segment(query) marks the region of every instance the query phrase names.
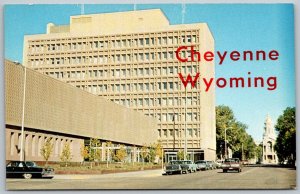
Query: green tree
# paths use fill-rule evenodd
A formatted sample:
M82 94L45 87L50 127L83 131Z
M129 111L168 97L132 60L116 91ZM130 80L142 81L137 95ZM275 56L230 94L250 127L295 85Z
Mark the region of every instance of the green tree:
M163 150L162 146L160 142L156 143L158 144L155 144L155 154L161 162L163 155L162 150Z
M87 159L89 159L89 147L84 145L84 144L83 142L80 149L80 153L83 159L83 161Z
M109 166L109 159L112 158L112 151L111 146L112 148L112 142L108 141L106 143L106 157L107 169Z
M274 148L277 153L278 158L280 163L284 161L284 160L288 160L289 163L294 165L295 164L296 156L296 122L295 117L296 119L295 111L295 107L291 108L292 107L287 107L284 111L282 115L280 115L275 126L276 131L278 131L278 136L276 140L275 146Z
M45 166L46 165L47 167L48 161L53 151L53 145L50 138L48 138L44 143L40 151L41 155L42 155L46 162Z
M177 159L180 160L184 160L184 152L181 148L179 151L178 149L177 155Z
M145 159L148 157L149 153L148 147L146 145L143 145L142 149L141 147L141 153L140 153L143 160L143 167L144 165Z
M154 163L156 155L156 146L157 145L154 144L150 145L149 149L149 153L148 158L151 163Z
M72 159L70 145L67 141L64 145L62 152L60 156L60 158L61 162L65 162L65 166L67 167L68 163L69 161L70 163L71 157Z
M231 148L233 152L233 156L242 159L250 159L255 157L255 153L256 146L254 141L252 137L246 132L247 126L244 124L236 120L233 111L227 106L221 105L216 107L216 133L217 149L217 153L218 157L225 156L225 130L226 132L227 147Z
M99 150L100 144L100 140L95 138L91 138L90 140L89 149L89 156L88 154L89 161L99 161L101 157L101 151Z
M261 142L256 148L256 152L257 162L261 163L263 155L262 153L263 151L263 146Z
M115 156L117 160L123 163L125 158L126 158L127 154L126 150L124 146L125 145L120 145L120 148L116 151L116 155Z

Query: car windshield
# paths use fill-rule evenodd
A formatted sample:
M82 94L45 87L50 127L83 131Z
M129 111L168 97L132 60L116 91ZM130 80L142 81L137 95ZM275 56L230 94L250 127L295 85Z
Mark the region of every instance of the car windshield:
M225 162L239 162L239 160L235 158L231 158L229 159L225 159Z
M26 165L30 167L37 167L37 164L34 162L26 162Z
M171 161L170 164L174 165L175 164L181 164L181 161Z

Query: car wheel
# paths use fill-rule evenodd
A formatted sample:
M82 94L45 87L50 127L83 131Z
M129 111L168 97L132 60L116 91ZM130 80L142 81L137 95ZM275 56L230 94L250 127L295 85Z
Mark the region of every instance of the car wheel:
M223 173L227 173L227 170L223 169Z
M23 177L26 179L31 179L32 178L32 174L28 173L24 174L23 173Z

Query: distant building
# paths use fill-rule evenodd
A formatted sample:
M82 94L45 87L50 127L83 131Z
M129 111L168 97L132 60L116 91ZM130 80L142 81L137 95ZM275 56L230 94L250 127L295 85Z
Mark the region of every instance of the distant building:
M23 62L25 66L52 77L63 81L88 92L104 97L116 103L140 112L157 119L158 124L155 130L157 139L161 141L164 148L167 160L175 159L177 151L184 148L186 138L189 158L197 160L201 159L216 160L215 93L214 89L204 92L204 85L200 84L195 88L187 88L186 92L177 74L180 72L185 76L190 73L193 77L199 71L203 77L214 77L215 72L214 61L206 62L181 62L177 60L175 51L181 46L194 46L194 50L202 52L214 50L214 39L207 24L201 23L171 25L168 19L162 11L158 9L112 13L70 16L70 25L57 26L52 23L47 24L47 34L26 35L24 39L24 57ZM191 51L180 52L184 56L189 56Z
M262 163L265 164L277 164L278 162L277 155L275 152L274 147L276 140L276 135L275 133L273 124L271 119L269 115L268 114L265 122L264 125L263 143L263 154Z

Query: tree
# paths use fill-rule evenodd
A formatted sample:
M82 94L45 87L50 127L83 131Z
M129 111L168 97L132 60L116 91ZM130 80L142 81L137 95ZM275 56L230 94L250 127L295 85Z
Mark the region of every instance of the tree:
M108 163L110 156L111 158L112 149L110 149L112 146L112 142L108 141L106 143L106 155L107 169L108 167Z
M72 157L71 154L71 152L70 145L67 141L64 145L62 152L60 156L60 160L63 162L65 162L65 166L67 167L68 162L70 161Z
M91 138L90 140L89 151L89 161L96 161L100 160L101 156L101 151L99 149L100 144L100 140L95 138Z
M148 147L146 145L142 145L144 146L141 148L141 156L143 160L143 167L144 165L145 159L148 157L149 153Z
M227 148L230 147L233 152L233 156L242 159L250 159L255 157L255 153L256 146L254 141L252 137L246 132L247 126L244 124L236 120L233 111L227 106L221 105L216 107L216 131L217 151L217 155L221 158L225 153L225 130L226 132L226 140Z
M125 145L120 145L119 151L118 149L116 152L116 156L114 156L118 159L117 160L123 163L125 158L126 158L127 155L126 150L124 146Z
M48 138L44 143L40 151L41 155L42 155L46 162L45 166L46 165L47 167L48 161L53 151L53 145L50 138Z
M296 156L296 124L295 117L296 119L295 112L295 107L291 108L292 107L287 107L284 111L282 115L280 115L275 126L276 131L278 131L278 136L276 140L275 146L274 148L277 153L278 158L280 162L282 162L287 159L289 163L293 165L295 164Z
M156 155L156 148L155 150L156 146L157 145L153 144L151 145L150 145L149 149L149 153L148 157L150 162L153 163L154 163Z
M262 153L263 151L263 146L261 142L256 148L256 152L257 162L261 163L263 155Z
M155 152L156 156L160 159L158 160L162 160L163 155L162 150L163 150L162 146L160 142L158 142L155 146Z
M83 161L89 158L89 147L84 145L84 143L82 143L80 151L81 155L83 159Z
M179 149L177 153L177 159L180 160L184 160L184 151L181 149Z

